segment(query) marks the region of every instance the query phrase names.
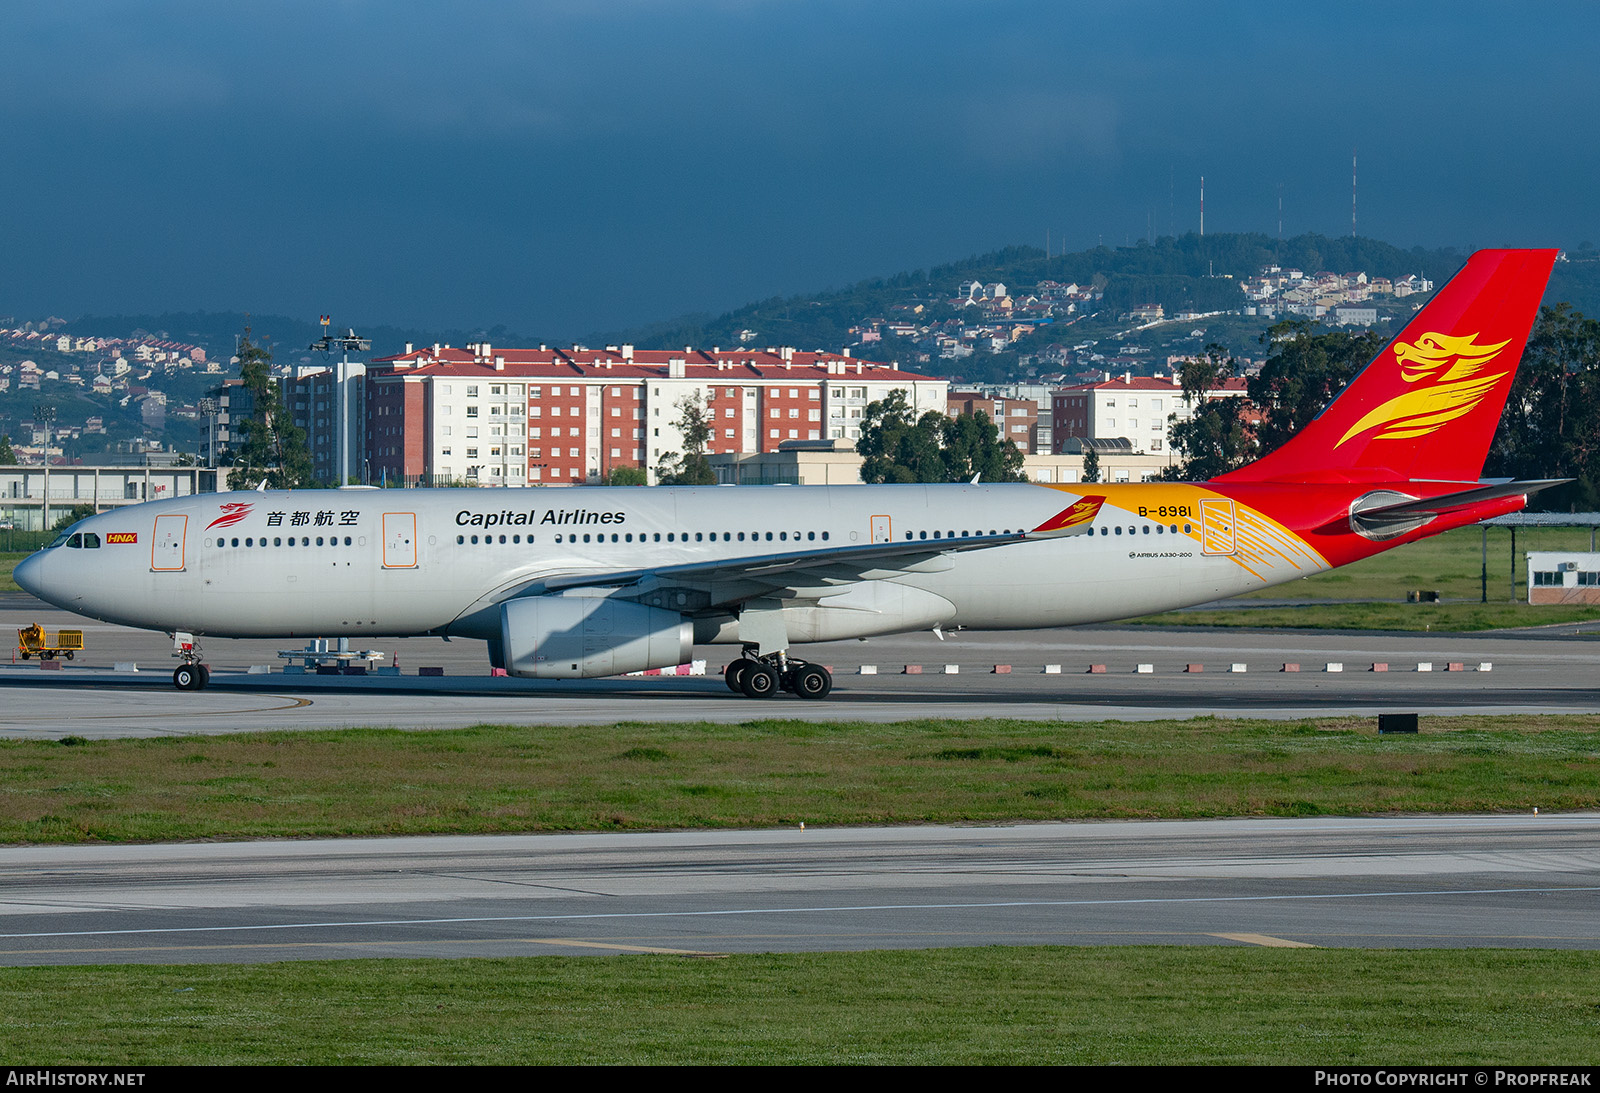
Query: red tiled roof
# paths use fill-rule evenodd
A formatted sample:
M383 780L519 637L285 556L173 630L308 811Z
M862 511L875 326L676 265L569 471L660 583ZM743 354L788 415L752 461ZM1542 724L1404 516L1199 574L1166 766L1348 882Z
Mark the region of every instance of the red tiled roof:
M630 360L614 349L527 349L491 347L486 357L466 347L427 347L405 354L376 358L371 363L381 372L410 376L441 375L483 377L625 379L642 380L667 378L671 361L684 361L684 377L701 381L776 380L818 380L834 375L869 377L878 381L929 381L935 377L901 370L887 364L834 354L792 351L787 361L778 351L740 349L672 351L634 350ZM504 369L495 368L495 358L503 359Z

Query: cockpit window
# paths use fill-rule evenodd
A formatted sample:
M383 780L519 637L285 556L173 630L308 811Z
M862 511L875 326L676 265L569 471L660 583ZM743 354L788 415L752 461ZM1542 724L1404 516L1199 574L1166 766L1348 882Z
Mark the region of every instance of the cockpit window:
M95 549L101 547L101 540L99 535L95 533L83 533L83 547L86 549Z
M66 546L69 548L77 549L82 547L82 534L73 534L67 539Z
M46 549L52 549L60 546L67 542L70 536L67 532L64 532L50 543Z

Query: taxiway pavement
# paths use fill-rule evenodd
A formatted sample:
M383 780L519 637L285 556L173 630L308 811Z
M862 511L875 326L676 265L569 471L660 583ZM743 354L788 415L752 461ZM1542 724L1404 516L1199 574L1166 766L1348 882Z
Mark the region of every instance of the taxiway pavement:
M1277 819L598 835L554 835L0 849L0 962L10 964L243 962L376 956L464 956L646 952L701 954L1014 944L1214 944L1283 946L1596 948L1600 941L1600 815L1487 818Z

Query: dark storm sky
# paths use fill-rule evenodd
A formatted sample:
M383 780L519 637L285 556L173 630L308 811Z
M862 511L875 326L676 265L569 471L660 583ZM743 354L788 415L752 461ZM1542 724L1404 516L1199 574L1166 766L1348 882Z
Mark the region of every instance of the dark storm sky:
M1281 184L1285 233L1350 231L1350 151L1360 146L1360 233L1402 245L1569 245L1600 237L1600 84L1594 73L1600 13L1592 4L1086 4L988 0L852 3L615 1L604 3L264 2L247 6L170 0L11 0L0 13L6 31L0 93L0 316L180 310L244 310L429 327L497 325L556 340L937 263L1013 243L1082 247L1196 228L1198 176L1206 175L1206 230L1275 230Z

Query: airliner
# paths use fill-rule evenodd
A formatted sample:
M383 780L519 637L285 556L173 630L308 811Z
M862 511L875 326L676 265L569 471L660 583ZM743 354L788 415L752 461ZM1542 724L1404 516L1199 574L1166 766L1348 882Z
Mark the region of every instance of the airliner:
M205 494L126 507L81 520L14 569L19 586L61 608L99 620L172 633L179 657L174 686L197 691L209 681L199 638L438 636L484 640L490 664L514 676L577 679L685 664L696 642L739 646L724 676L730 689L756 699L787 691L805 699L824 699L833 687L828 669L792 654L797 645L928 629L1006 630L1098 623L1212 601L1315 574L1461 526L1518 510L1549 481L1482 480L1484 462L1556 255L1552 250L1479 251L1321 413L1284 446L1247 465L1205 482L389 490L368 487Z

